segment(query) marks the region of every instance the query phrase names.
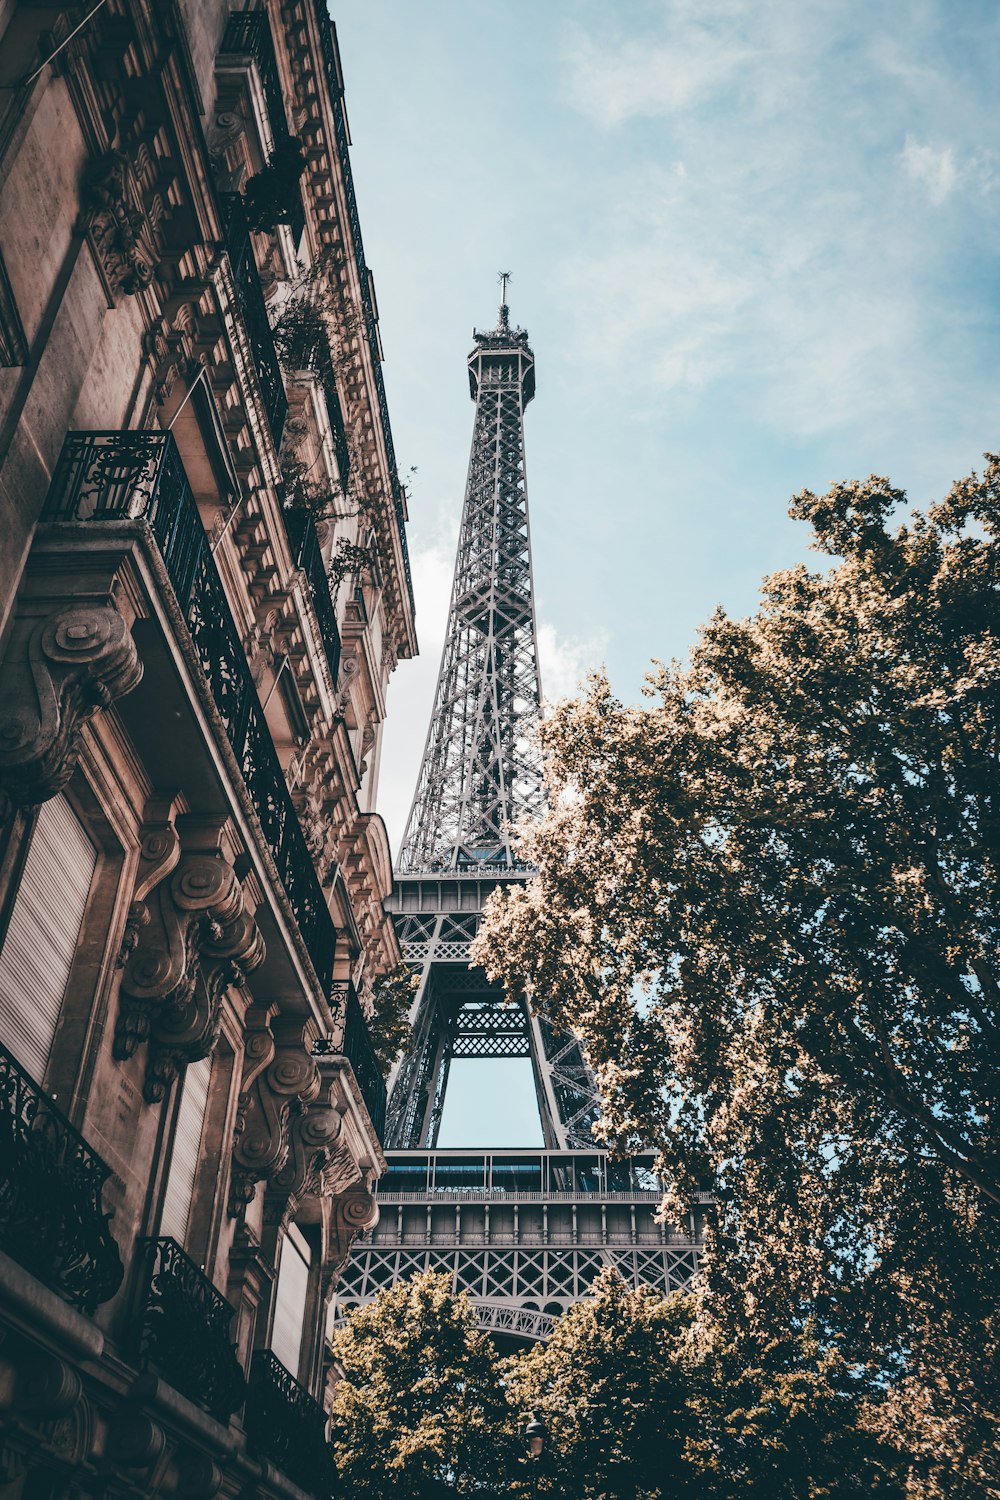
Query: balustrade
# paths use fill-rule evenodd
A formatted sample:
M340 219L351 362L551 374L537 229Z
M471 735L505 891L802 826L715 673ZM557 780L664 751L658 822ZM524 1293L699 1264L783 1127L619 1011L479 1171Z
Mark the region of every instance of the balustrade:
M334 987L333 1005L341 1001L343 1020L343 1039L338 1047L336 1037L318 1039L313 1045L313 1057L343 1055L350 1063L374 1128L380 1141L384 1138L386 1111L386 1086L381 1067L375 1055L368 1026L353 984Z
M326 1415L322 1407L286 1369L269 1350L259 1350L254 1357L246 1403L245 1424L249 1442L255 1453L270 1460L316 1500L324 1500L335 1493L336 1473L326 1436Z
M246 1393L246 1382L229 1336L234 1310L198 1267L172 1238L148 1239L143 1246L150 1266L142 1311L139 1353L144 1365L155 1368L177 1390L224 1423L242 1403Z
M87 1314L116 1293L123 1279L122 1260L102 1204L103 1187L112 1172L11 1054L0 1045L0 1249Z
M259 821L325 995L332 977L336 932L271 739L243 647L172 435L158 432L75 432L68 434L50 491L43 519L53 522L103 522L139 519L146 521L158 546Z

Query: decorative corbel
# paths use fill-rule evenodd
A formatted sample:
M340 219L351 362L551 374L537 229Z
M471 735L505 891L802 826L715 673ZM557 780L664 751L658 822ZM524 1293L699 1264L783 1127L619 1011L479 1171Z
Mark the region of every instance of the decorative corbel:
M83 197L84 204L80 227L93 248L95 261L111 305L119 293L133 295L153 280L159 257L132 163L124 151L112 150L93 163L87 175Z
M379 1218L379 1209L371 1190L371 1183L366 1178L335 1197L332 1201L328 1224L328 1235L324 1265L324 1274L331 1288L350 1255L353 1242L358 1235L374 1228Z
M127 622L114 604L88 601L65 605L41 618L28 616L15 623L3 667L0 695L0 791L15 805L30 807L54 797L69 780L77 763L82 727L90 717L139 685L143 669Z
M220 1026L224 993L264 960L264 944L236 873L219 846L223 824L181 817L179 831L168 807L159 822L147 827L142 844L139 870L122 952L124 968L114 1046L117 1058L131 1057L143 1041L148 1044L144 1096L152 1103L162 1099L178 1071L214 1050Z
M253 1197L258 1180L273 1183L287 1165L292 1149L290 1117L297 1117L320 1093L320 1074L306 1038L306 1020L292 1017L275 1017L269 1008L253 1007L247 1012L244 1061L234 1143L229 1213L236 1218ZM302 1142L294 1150L304 1149Z

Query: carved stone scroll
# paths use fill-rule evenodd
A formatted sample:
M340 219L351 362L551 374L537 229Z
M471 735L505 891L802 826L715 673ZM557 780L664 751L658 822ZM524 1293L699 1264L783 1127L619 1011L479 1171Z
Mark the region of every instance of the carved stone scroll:
M229 1213L235 1218L252 1199L257 1181L275 1182L288 1163L292 1145L289 1123L291 1116L298 1117L320 1092L320 1075L305 1035L306 1022L297 1018L273 1018L273 1012L255 1006L247 1013L245 1054L234 1146Z
M135 688L141 679L142 667L126 620L112 603L81 602L68 604L43 617L17 621L3 666L0 694L0 788L16 805L33 806L55 796L70 779L78 758L80 733L85 722L97 711Z
M263 962L264 944L236 873L220 847L221 823L179 818L180 832L168 809L161 821L146 826L135 893L129 915L123 953L124 966L114 1047L117 1058L131 1057L143 1041L149 1044L144 1092L149 1102L161 1101L175 1076L189 1063L208 1055L216 1045L226 988L243 983L245 974Z

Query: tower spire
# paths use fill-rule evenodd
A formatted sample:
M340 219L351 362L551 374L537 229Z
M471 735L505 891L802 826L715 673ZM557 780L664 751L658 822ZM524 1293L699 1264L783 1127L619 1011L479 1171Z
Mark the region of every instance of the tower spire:
M510 271L502 271L497 274L501 285L501 301L499 311L499 329L506 332L509 328L509 308L507 302L507 288L512 277Z

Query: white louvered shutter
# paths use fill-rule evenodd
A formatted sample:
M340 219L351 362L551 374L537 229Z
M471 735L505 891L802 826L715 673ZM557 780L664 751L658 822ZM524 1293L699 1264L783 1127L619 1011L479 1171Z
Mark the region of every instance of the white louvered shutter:
M198 1167L200 1161L211 1074L211 1056L188 1065L184 1074L181 1100L175 1131L160 1228L160 1235L172 1237L183 1247L186 1240Z
M81 930L98 856L78 817L65 797L59 794L39 807L0 959L0 1038L37 1083L42 1083Z
M277 1286L275 1312L271 1342L272 1352L297 1379L301 1352L311 1256L309 1246L297 1228L291 1225L282 1246Z

